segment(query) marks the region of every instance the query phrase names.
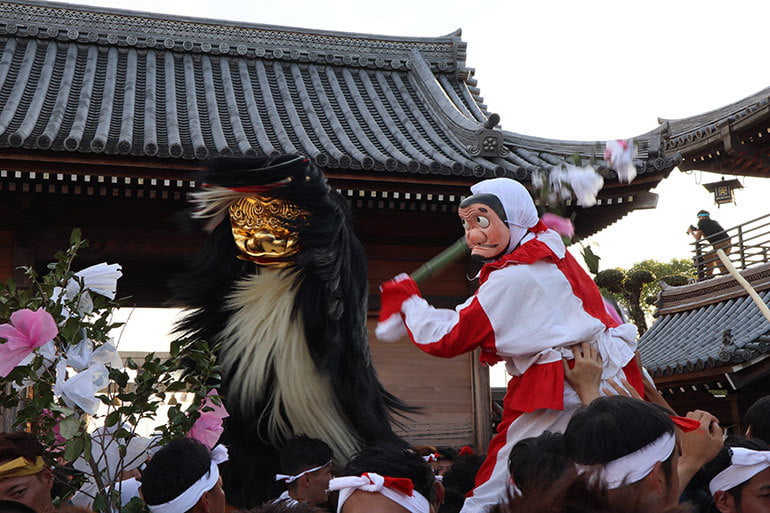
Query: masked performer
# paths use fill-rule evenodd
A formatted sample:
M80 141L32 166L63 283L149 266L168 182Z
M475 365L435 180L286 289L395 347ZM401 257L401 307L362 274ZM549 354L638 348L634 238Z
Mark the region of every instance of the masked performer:
M597 348L603 359L602 379L625 378L643 395L643 381L635 361L636 331L634 325L618 323L607 313L597 286L567 251L559 235L539 221L536 208L527 190L512 179L499 178L480 182L471 188L472 195L461 203L458 210L472 258L485 263L478 276L479 287L475 294L454 310L433 308L421 295L416 283L404 274L382 286L382 308L377 332L379 339L391 341L406 333L421 350L436 356L452 357L480 348L482 362L491 364L503 360L511 377L504 403L503 419L488 449L488 455L477 476L473 495L466 500L463 512L474 513L485 511L504 496L508 479L507 461L512 446L521 439L539 435L545 430L563 431L571 415L580 405L579 396L565 381L562 359L572 359L571 346L585 341Z
M396 398L385 391L378 380L370 359L366 329L367 301L367 274L365 254L352 230L350 213L342 197L327 185L324 175L306 159L296 155L265 159L231 159L215 162L203 178L206 188L194 195L195 217L206 220L212 230L202 254L193 262L191 270L175 281L177 302L193 308L178 326L180 334L194 342L203 340L219 344L218 357L223 369L223 390L229 415L221 442L229 446L231 459L223 474L227 496L231 505L243 508L257 505L270 498L283 444L297 432L324 441L333 451L336 461L343 464L362 446L377 441L400 442L390 427L390 413L404 407Z

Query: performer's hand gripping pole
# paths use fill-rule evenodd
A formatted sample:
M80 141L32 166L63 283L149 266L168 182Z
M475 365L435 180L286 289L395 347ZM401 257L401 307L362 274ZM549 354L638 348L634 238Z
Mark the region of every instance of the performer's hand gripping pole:
M411 274L411 277L418 285L430 278L434 278L448 267L462 258L468 251L468 247L463 236L449 247L424 264Z

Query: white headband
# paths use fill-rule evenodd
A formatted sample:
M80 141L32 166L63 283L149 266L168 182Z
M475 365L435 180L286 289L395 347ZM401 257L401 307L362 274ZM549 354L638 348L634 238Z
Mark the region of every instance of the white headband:
M148 505L149 513L183 513L188 511L199 501L203 494L211 490L217 484L219 477L218 465L228 460L228 453L226 448L221 445L217 445L211 452L211 462L209 471L178 496L170 501L159 505Z
M675 449L676 443L674 433L664 433L661 437L638 450L622 457L603 464L591 465L575 465L580 474L596 469L598 478L607 485L607 489L615 489L621 486L638 482L650 474L656 463L666 461Z
M757 474L770 467L770 451L757 451L745 448L737 447L730 448L731 456L731 465L718 474L710 481L709 488L712 496L718 491L727 491L751 479Z
M278 474L275 475L275 480L278 481L282 480L287 483L291 483L306 474L311 473L331 465L332 461L331 460L326 463L322 465L306 470L296 475L292 475Z
M412 513L428 513L430 509L429 501L413 488L411 494L405 493L394 486L394 481L408 481L412 487L411 480L400 478L394 478L384 477L375 473L365 473L360 476L349 476L332 479L329 484L329 491L339 490L337 513L340 513L345 502L356 490L360 490L371 493L379 493Z

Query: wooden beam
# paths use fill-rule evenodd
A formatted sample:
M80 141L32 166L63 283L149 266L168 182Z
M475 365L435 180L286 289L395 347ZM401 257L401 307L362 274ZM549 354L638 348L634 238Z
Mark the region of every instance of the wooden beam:
M687 373L677 374L670 376L665 376L654 378L656 385L667 387L687 386L696 383L700 383L712 381L714 377L721 376L726 373L730 372L731 368L728 364L724 366L716 367L699 371Z
M770 355L764 355L763 359L752 365L729 374L732 383L736 389L741 389L752 383L769 375L770 375Z
M491 393L488 367L481 364L479 360L480 350L476 349L471 355L470 359L473 407L474 445L477 451L484 451L488 445L492 438L491 425Z

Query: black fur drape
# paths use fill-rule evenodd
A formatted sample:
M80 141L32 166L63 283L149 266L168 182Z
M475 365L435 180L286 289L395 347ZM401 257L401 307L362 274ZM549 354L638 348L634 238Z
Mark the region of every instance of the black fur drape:
M296 258L296 296L293 315L300 313L309 350L318 372L329 377L337 401L346 417L345 421L366 445L380 440L402 443L391 429L392 415L409 410L401 401L384 390L371 363L366 326L367 304L367 267L365 253L352 228L351 214L345 200L334 190L329 187L323 174L309 161L292 155L272 158L228 159L213 162L203 178L205 183L225 187L264 186L269 189L265 196L278 197L294 203L311 214L309 220L293 227L299 234L300 253ZM232 314L223 307L235 281L258 271L256 264L237 259L238 249L233 240L229 219L225 217L211 233L202 252L191 261L188 271L177 277L172 284L175 293L174 302L191 308L177 327L178 336L192 340L216 341L218 332ZM267 442L266 426L254 423L266 404L255 404L253 411L245 412L226 401L230 415L222 441L231 446L231 463L223 473L228 501L237 507L252 507L274 496L273 475L277 472L278 450L274 442ZM222 394L226 397L230 378L225 372Z

